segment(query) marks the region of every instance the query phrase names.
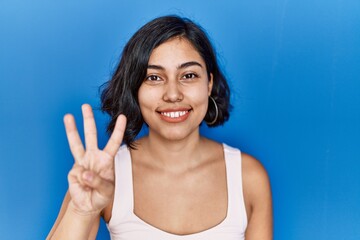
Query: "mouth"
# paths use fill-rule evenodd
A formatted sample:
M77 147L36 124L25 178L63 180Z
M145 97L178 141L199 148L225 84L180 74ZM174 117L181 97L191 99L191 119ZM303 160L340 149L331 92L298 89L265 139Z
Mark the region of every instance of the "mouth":
M158 114L159 112L161 118L167 122L173 123L177 123L185 121L188 117L191 111L191 109L182 109L172 110L168 109L170 110L166 110L158 111Z
M187 114L190 111L177 111L173 112L160 112L161 115L171 118L176 118L181 117Z

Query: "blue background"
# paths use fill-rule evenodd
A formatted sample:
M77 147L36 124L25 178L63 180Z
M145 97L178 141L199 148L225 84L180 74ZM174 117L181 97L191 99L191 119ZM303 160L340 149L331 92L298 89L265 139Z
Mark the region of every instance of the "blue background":
M179 14L193 19L207 29L218 52L221 64L229 80L234 108L229 122L222 127L211 129L203 126L201 130L204 135L240 148L256 157L264 164L271 178L274 206L275 240L344 239L349 240L360 239L360 0L341 0L205 1L184 0L180 1L159 0L149 1L31 1L1 0L0 5L0 165L0 239L44 239L55 220L67 187L67 174L73 163L68 147L62 121L63 115L68 112L74 113L77 121L81 121L80 105L85 102L99 107L98 86L108 80L125 43L137 29L152 18L166 14ZM106 141L105 129L107 118L97 110L96 115L101 147ZM98 239L107 239L106 227L102 224Z

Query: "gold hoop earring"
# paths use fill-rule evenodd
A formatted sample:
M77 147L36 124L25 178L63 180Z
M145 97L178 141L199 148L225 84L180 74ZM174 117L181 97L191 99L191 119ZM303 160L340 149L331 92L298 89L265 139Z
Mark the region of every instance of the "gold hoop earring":
M212 101L215 107L215 119L214 117L213 121L209 122L205 121L208 125L212 125L217 121L218 117L218 112L219 114L218 109L218 107L213 97L209 96L209 97Z

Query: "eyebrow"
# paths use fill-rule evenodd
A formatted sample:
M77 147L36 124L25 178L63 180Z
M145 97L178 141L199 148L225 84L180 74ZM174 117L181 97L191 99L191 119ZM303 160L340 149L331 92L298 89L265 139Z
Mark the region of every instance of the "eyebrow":
M186 68L192 66L198 66L202 68L204 67L199 63L195 61L189 61L191 62L186 62L178 66L177 69L181 69ZM165 70L165 68L160 65L148 65L147 68L150 69L161 70Z
M187 62L182 64L177 68L179 69L188 68L186 67L194 66L198 66L202 68L203 66L199 63L195 61L189 61L191 62Z

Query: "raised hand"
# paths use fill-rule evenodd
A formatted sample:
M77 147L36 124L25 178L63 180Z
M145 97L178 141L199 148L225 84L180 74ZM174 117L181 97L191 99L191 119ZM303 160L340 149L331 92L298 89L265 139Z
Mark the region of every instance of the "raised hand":
M69 192L71 197L70 206L80 214L99 214L110 202L114 192L114 159L123 139L126 123L126 119L124 115L120 115L117 119L114 130L108 142L103 150L98 149L96 125L91 107L87 104L83 104L82 108L84 127L85 142L86 148L84 148L75 123L74 117L70 114L64 115L64 121L67 137L72 154L75 160L73 167L68 174Z

